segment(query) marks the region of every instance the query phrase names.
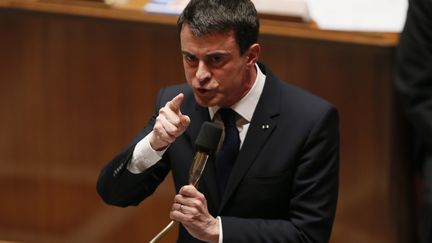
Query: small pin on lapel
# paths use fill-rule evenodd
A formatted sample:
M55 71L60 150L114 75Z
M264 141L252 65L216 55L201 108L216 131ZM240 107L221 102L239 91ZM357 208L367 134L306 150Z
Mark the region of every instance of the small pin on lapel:
M263 124L262 127L263 130L265 130L269 128L270 126L267 124Z

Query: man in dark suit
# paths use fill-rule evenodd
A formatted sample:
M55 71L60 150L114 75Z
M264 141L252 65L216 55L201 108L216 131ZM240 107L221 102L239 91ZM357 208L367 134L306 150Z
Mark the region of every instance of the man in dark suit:
M397 48L396 63L396 73L395 86L406 115L409 121L412 126L415 140L415 160L420 170L423 184L423 192L420 197L421 201L420 209L419 213L420 225L419 233L420 237L419 243L428 243L432 242L432 0L410 0L407 17L404 29L400 37L400 42Z
M181 224L178 242L328 242L335 214L338 191L339 149L338 115L336 109L326 101L303 90L280 80L264 65L258 62L261 47L257 42L259 23L255 8L249 0L191 0L179 18L178 23L183 61L187 83L162 89L157 97L156 111L146 126L129 147L118 155L103 168L99 178L97 188L100 195L107 203L120 206L136 205L152 194L168 173L172 171L177 193L169 217ZM188 173L194 153L194 141L203 122L208 121L225 124L225 137L229 137L223 111L228 109L235 118L235 132L239 142L231 169L220 172L219 168L225 162L217 156L210 156L198 188L188 185ZM229 178L225 183L219 183L223 177Z

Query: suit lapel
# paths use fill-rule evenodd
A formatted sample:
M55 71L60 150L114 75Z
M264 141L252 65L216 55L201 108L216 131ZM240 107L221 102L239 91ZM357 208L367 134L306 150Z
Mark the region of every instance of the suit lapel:
M189 138L193 148L195 145L195 141L197 137L200 130L201 126L204 122L204 121L208 121L210 120L208 110L207 108L201 107L197 105L194 105L195 109L191 109L190 113L185 115L187 115L191 118L191 122L188 128L185 133Z
M263 92L258 103L253 116L246 136L240 152L232 171L224 194L219 208L218 213L220 214L237 187L240 183L255 160L268 139L276 127L277 125L277 118L279 115L279 90L277 86L278 82L274 76L268 72Z

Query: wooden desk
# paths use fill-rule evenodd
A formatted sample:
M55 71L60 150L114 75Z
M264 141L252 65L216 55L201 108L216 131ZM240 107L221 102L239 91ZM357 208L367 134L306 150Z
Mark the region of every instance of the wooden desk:
M32 242L146 242L168 222L168 214L174 193L171 177L156 191L155 195L136 207L123 209L106 206L96 194L95 185L99 171L109 159L129 142L132 137L146 122L152 111L156 92L162 86L183 82L184 78L174 17L147 14L138 9L143 2L136 1L128 5L96 6L17 0L0 0L0 121L0 180L2 199L0 203L0 237L5 240ZM281 78L305 88L329 100L339 108L341 121L341 188L336 220L331 243L380 243L409 242L412 232L408 198L408 177L402 171L410 168L407 159L408 152L403 149L404 125L395 106L392 84L393 56L398 34L330 32L316 29L313 24L292 23L263 19L260 40L263 52L261 59ZM173 242L177 235L173 231L164 242Z

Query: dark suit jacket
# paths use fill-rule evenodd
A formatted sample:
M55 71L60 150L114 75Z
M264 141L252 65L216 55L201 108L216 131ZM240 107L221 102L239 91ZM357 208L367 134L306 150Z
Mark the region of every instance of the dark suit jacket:
M396 72L395 87L399 95L400 101L409 120L413 128L415 136L415 152L416 156L415 160L420 162L420 167L422 162L428 160L432 160L432 0L410 0L405 26L403 31L400 36L400 42L397 48L396 63Z
M261 63L260 68L267 76L263 91L251 121L250 126L227 185L224 196L219 196L215 179L214 158L210 157L198 188L207 197L209 212L214 216L221 216L222 220L224 242L328 242L334 218L338 192L339 140L337 112L333 106L321 99L296 87L279 80ZM130 159L135 144L152 130L157 112L153 115L146 127L137 137L131 146L117 156L102 170L98 183L98 192L107 203L120 206L136 205L153 193L171 169L177 191L188 182L188 173L194 153L193 145L202 123L210 119L208 109L201 107L195 102L191 89L185 84L164 89L159 93L156 107L156 111L181 91L186 95L180 110L191 117L191 123L186 132L177 139L168 149L161 160L142 174L134 175L124 168ZM178 242L197 242L181 227Z

